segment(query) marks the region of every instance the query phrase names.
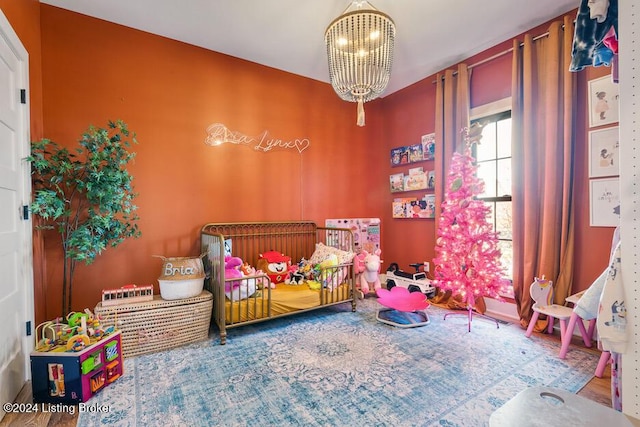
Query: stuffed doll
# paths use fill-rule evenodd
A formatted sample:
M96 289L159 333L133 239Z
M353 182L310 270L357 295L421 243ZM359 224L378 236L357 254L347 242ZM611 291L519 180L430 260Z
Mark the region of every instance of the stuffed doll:
M289 276L291 271L291 258L277 251L268 251L260 255L257 264L257 269L262 270L270 279L272 284L284 283Z
M354 267L359 275L358 283L359 283L362 296L369 294L370 290L370 285L375 290L382 288L379 276L381 262L380 258L381 250L377 249L373 253L369 253L363 250L363 251L355 257Z
M236 301L250 297L255 293L256 289L255 280L248 281L246 280L227 280L230 279L242 279L244 276L240 269L243 263L241 257L225 256L225 295L231 300Z

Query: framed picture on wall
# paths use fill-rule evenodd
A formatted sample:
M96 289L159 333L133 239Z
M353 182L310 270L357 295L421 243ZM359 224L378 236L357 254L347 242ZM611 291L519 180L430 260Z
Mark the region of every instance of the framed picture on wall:
M605 76L588 82L589 124L590 128L608 124L619 122L619 89L617 84L613 82L610 75Z
M594 178L594 177L619 176L619 126L601 129L595 130L589 132L589 177Z
M590 180L590 225L594 227L615 227L619 225L620 219L620 200L619 177L607 178Z

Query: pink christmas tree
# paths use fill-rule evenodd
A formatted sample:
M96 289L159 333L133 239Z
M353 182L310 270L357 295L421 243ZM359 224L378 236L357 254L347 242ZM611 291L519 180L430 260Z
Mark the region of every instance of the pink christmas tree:
M470 131L465 129L465 148L463 154L454 153L448 177L438 228L438 237L436 241L435 276L434 285L445 290L451 290L453 294L459 294L466 303L470 313L478 297L487 296L501 300L500 294L509 283L505 277L505 273L500 261L501 252L498 247L498 237L491 224L487 220L490 215L490 207L477 197L484 190L484 182L476 176L477 167L471 152L471 144L478 143L481 136L479 127L472 127Z

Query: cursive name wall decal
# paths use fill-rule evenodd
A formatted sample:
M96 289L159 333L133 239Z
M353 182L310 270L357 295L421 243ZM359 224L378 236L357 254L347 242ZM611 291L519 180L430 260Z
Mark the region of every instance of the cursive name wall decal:
M266 130L256 137L243 134L241 132L229 130L224 124L219 123L215 123L206 128L207 136L204 143L211 146L216 146L227 143L250 146L255 150L266 152L279 148L293 150L297 150L300 154L310 146L310 140L307 138L288 140L284 140L272 137Z

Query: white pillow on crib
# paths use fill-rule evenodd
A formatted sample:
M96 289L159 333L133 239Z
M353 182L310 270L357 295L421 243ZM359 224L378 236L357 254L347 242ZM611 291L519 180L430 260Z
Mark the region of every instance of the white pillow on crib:
M354 253L350 251L345 251L326 245L322 243L316 243L314 252L309 260L312 265L318 264L326 260L331 254L335 254L337 256L339 264L343 264L351 262L354 256Z

